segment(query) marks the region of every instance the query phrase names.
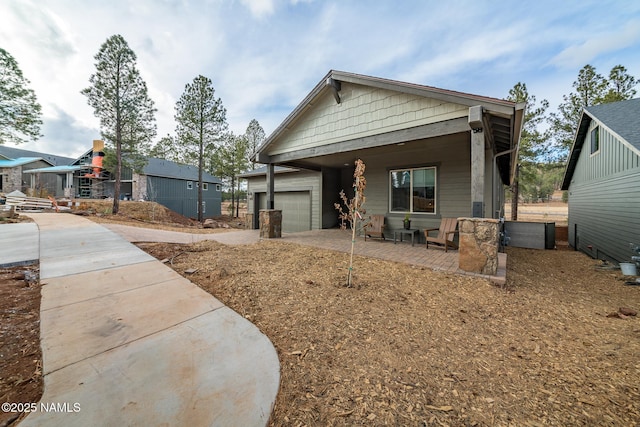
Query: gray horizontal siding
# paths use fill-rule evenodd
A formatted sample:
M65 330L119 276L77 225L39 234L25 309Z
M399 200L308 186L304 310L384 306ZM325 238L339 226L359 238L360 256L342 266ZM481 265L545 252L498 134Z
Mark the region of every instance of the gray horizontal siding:
M320 172L296 172L292 173L277 174L275 180L275 192L310 191L311 203L311 225L312 229L321 229L321 222L321 176ZM257 177L252 177L247 179L249 193L266 193L266 176L261 176ZM248 200L248 212L255 212L254 208L255 198Z
M168 178L151 176L147 176L147 195L150 200L155 201L184 216L192 218L197 218L197 209L198 191L196 182L193 182L193 189L189 190L187 187L187 181L183 180ZM221 215L221 192L216 190L216 184L208 184L208 190L202 192L205 205L204 217L210 217Z
M600 129L600 151L594 155L590 154L590 132L598 122L594 121L591 126L569 188L569 242L580 250L594 257L622 262L629 261L631 254L629 243L640 243L640 157L627 146L622 143L604 129Z
M367 187L365 191L367 214L385 214L390 228L402 228L404 214L396 213L389 213L389 170L408 167L437 166L437 181L436 214L411 214L412 228L423 228L438 227L442 217L457 217L470 216L471 199L470 194L470 149L469 134L458 134L449 137L413 142L387 153L361 157L366 165L365 176L367 180Z

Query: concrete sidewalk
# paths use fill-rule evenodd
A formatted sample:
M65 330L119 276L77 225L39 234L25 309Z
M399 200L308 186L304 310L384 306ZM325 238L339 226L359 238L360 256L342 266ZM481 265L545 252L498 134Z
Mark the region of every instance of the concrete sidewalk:
M109 230L86 219L73 215L39 213L30 215L39 227L39 253L42 289L41 318L41 339L45 390L41 400L48 408L53 403L57 411L31 413L20 426L155 425L201 426L222 425L263 426L268 422L279 386L279 361L271 342L252 324L186 279ZM33 239L34 229L24 228L24 239Z
M37 263L39 255L39 243L38 228L35 223L17 223L13 224L2 224L0 231L0 267L9 267Z

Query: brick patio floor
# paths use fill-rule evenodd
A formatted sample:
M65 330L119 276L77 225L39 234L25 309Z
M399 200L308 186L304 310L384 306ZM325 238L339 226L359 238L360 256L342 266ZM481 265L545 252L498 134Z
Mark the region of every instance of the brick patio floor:
M445 252L440 249L426 249L425 244L416 242L412 248L405 235L405 241L394 244L393 240L385 240L369 239L365 242L362 237L357 237L355 252L358 255L421 266L438 271L444 271L458 274L482 277L502 285L506 283L506 253L499 254L499 264L498 275L490 276L466 272L458 268L458 251ZM141 228L117 224L103 224L103 226L121 235L130 242L159 242L192 243L205 240L215 240L225 244L236 245L256 243L260 240L259 230L245 230L211 234L197 234ZM293 233L284 233L281 240L293 243L343 252L351 252L351 235L350 231L336 229L324 229Z
M425 243L417 243L412 247L410 241L398 242L394 244L393 240L367 239L366 243L362 237L357 237L354 253L358 255L421 266L438 271L444 271L457 274L475 276L485 278L502 285L506 283L506 254L499 253L499 267L497 275L492 276L466 272L458 268L458 251L446 251L439 249L426 249ZM330 229L293 233L284 233L281 240L298 244L343 252L351 252L351 232L346 230Z

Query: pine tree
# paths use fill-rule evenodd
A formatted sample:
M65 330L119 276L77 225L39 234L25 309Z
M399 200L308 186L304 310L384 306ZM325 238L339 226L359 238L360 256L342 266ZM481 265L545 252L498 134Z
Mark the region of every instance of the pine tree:
M574 91L567 95L563 95L563 102L559 105L557 113L551 113L549 122L551 134L555 145L556 160L564 160L570 150L583 109L585 107L632 98L636 92L634 87L639 83L634 77L628 74L626 68L621 65L614 66L610 73L608 80L596 72L595 67L586 64L580 71L577 79L573 84Z
M206 159L211 158L214 154L215 149L227 128L226 117L226 111L220 98L215 99L215 91L209 78L200 75L195 78L191 84L187 84L184 91L175 108L176 132L176 145L179 157L186 164L197 164L198 170L198 222L204 221L202 209L203 195L202 174L205 167Z
M536 106L536 97L529 94L525 83L518 82L509 92L508 100L517 103L525 102L527 106L523 122L523 126L520 141L517 177L514 181L511 188L513 194L512 203L512 220L517 220L517 206L521 183L526 187L527 183L527 179L531 176L531 170L541 159L549 157L546 133L539 130L539 126L546 118L546 114L549 104L547 100L542 100L539 106Z
M36 141L40 135L40 128L42 124L41 113L41 107L36 98L35 92L28 87L29 81L25 78L15 59L5 50L0 47L0 143L9 142L18 144L31 140Z
M616 65L610 72L608 81L609 89L602 101L602 103L607 103L631 99L635 96L636 92L634 88L639 82L636 78L628 74L627 69L621 65Z
M248 146L247 153L247 158L251 165L251 169L255 171L256 163L251 162L250 157L256 152L257 148L261 145L265 138L265 132L259 123L256 119L252 119L249 124L245 132L245 137L247 141Z
M246 171L249 163L247 155L249 146L247 138L243 135L237 136L232 133L228 133L224 139L224 143L218 149L215 154L214 167L214 173L222 179L226 181L231 191L232 206L232 217L235 212L236 217L239 206L236 198L240 190L240 183L239 174Z
M156 133L155 110L153 101L149 98L146 84L142 78L136 66L136 56L122 36L114 35L107 39L96 56L96 73L90 76L90 86L80 92L87 96L89 105L94 108L94 113L100 120L102 137L106 140L111 151L115 153L113 172L115 176L113 214L117 214L119 209L122 167L127 166L139 171L144 165L144 156L147 152L150 143Z

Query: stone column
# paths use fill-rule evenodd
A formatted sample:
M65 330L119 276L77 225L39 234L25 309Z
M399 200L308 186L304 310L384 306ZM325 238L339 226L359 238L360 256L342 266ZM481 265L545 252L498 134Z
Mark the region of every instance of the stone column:
M281 236L282 211L273 209L264 209L259 211L260 233L260 238L280 238Z
M495 219L483 218L459 218L459 268L464 271L496 276L498 268L499 221Z

